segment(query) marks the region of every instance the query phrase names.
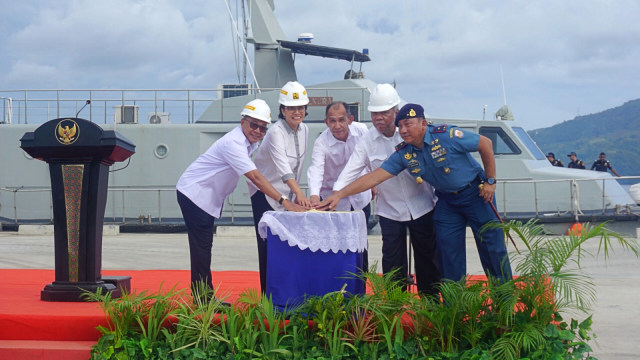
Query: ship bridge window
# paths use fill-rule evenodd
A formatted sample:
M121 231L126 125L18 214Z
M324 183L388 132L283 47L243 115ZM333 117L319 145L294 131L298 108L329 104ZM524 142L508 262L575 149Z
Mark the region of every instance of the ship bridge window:
M515 143L503 129L499 127L481 127L479 133L487 137L492 141L494 154L519 154L522 152Z
M522 127L512 127L512 129L527 148L533 155L537 160L545 160L546 158L544 154L533 140L528 134Z
M349 112L353 117L354 115L354 120L352 121L358 122L360 121L359 116L359 112L360 108L359 103L349 103L347 104Z

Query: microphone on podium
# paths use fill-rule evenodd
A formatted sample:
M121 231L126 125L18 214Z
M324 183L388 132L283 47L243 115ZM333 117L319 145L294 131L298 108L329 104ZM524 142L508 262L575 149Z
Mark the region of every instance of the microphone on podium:
M81 109L77 112L75 117L77 118L79 114L85 107L91 103L91 100L87 100L86 102Z

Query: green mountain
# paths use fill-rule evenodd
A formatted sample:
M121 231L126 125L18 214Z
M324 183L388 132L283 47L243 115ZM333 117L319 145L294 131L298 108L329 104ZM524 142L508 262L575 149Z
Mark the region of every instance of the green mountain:
M597 113L578 117L553 126L529 131L530 135L544 153L553 152L566 166L570 161L567 155L572 151L576 152L579 159L583 160L588 170L598 157L600 152L605 152L614 169L622 176L640 176L640 99L629 101L620 106Z

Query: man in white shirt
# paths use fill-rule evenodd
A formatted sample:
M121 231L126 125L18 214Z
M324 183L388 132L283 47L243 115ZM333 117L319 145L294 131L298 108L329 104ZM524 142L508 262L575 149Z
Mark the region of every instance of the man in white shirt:
M354 117L350 114L346 103L340 101L329 104L326 108L324 121L328 127L315 141L312 154L312 161L307 172L307 177L311 202L314 206L319 204L321 198L325 198L333 194L333 186L339 175L344 168L351 155L356 144L369 129L363 123L353 122ZM335 210L342 211L362 210L368 223L370 212L371 191L365 191L342 199ZM363 270L368 271L367 255L365 251L363 262ZM361 175L367 173L366 169L362 169Z
M315 205L319 204L321 198L326 198L332 194L334 184L350 157L357 142L368 130L367 126L359 122L353 123L353 116L349 112L344 102L335 102L328 105L325 112L325 123L328 127L315 141L312 154L312 162L307 171L307 175L311 204ZM369 205L371 198L371 191L367 191L342 199L335 210L341 211L362 210ZM362 170L362 176L366 173L366 169Z
M211 254L214 230L214 220L220 217L224 200L234 191L241 175L246 176L252 183L269 197L281 202L285 209L295 211L307 210L287 200L279 191L275 189L257 169L250 157L258 146L258 141L263 138L271 119L269 106L263 100L257 99L248 103L241 111L241 124L232 130L217 141L204 153L197 158L182 174L176 186L178 202L180 206L188 233L191 267L191 280L192 292L198 282L204 283L209 289L213 289L211 274Z
M377 196L376 213L379 217L383 243L382 250L382 265L384 274L397 270L396 279L404 282L409 271L407 263L406 240L408 229L414 252L417 288L420 293L437 293L436 285L440 280L439 266L437 260L435 236L433 221L433 211L437 199L430 184L426 183L419 184L406 170L377 186ZM378 168L395 150L395 146L403 141L395 125L395 117L400 99L395 89L389 84L378 84L371 95L368 106L374 126L358 142L347 164L332 188L337 191L356 180L365 168L372 171Z

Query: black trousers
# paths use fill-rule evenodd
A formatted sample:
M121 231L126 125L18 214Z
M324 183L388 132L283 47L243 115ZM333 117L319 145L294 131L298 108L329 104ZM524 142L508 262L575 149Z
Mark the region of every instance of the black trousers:
M258 230L258 224L265 212L274 210L267 201L264 193L258 190L251 198L251 202L253 213L254 225L257 241L258 255L260 279L260 286L263 293L266 291L266 281L267 259L267 246L266 241L260 237Z
M407 230L409 230L409 238L414 251L414 257L418 292L425 294L437 294L437 285L440 280L440 267L438 261L436 249L436 240L433 221L433 210L419 218L408 221L396 221L380 216L379 220L382 236L382 263L383 273L388 273L396 269L400 269L394 276L398 280L406 283L408 273L407 244Z
M214 231L214 224L215 218L201 209L182 193L177 190L177 200L179 205L187 228L190 254L191 274L191 286L193 292L194 286L198 282L202 282L211 289L213 289L211 271L212 246Z

